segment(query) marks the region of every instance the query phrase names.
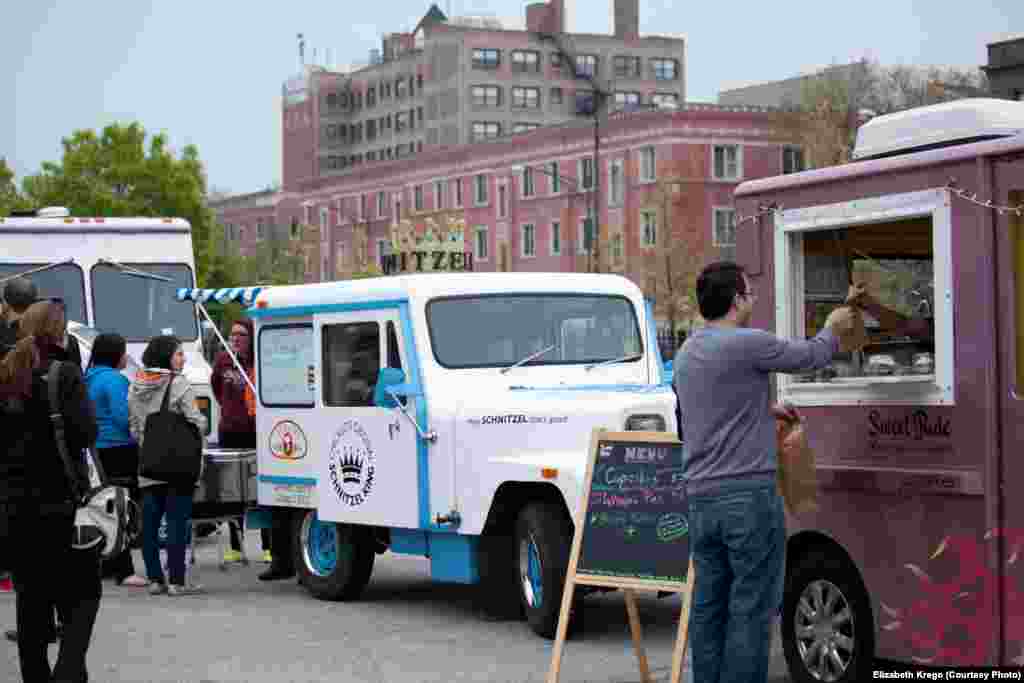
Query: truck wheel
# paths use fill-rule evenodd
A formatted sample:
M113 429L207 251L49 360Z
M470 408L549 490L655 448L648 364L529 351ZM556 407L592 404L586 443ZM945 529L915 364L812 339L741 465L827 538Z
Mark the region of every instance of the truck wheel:
M321 600L344 601L357 599L370 579L375 556L373 540L368 529L357 526L320 521L315 510L308 510L296 519L295 564L300 582L312 595Z
M869 598L854 568L843 558L830 551L812 550L798 560L786 586L781 624L782 643L790 674L795 683L852 683L870 679L874 658L875 636Z
M569 555L573 540L572 525L562 506L550 503L531 503L522 510L517 520L515 541L518 570L517 574L520 599L528 622L533 631L544 638L551 639L556 635Z

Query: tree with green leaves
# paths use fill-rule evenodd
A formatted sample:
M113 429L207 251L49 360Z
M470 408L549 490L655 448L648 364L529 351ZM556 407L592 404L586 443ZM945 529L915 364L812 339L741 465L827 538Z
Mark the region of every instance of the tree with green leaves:
M142 125L135 122L126 125L118 123L108 125L100 132L84 129L62 139L63 152L61 162L44 162L39 173L25 178L22 184L23 194L32 206L65 206L73 215L114 217L135 216L184 218L192 227L197 277L201 286L227 286L233 283L217 280L225 269L213 267L216 260L215 237L215 215L207 206L207 181L197 147L188 144L178 156L168 145L167 135L160 133L148 137Z
M14 180L14 173L8 166L5 158L0 157L0 216L7 216L12 210L23 209L27 208L27 204L19 192L16 184Z

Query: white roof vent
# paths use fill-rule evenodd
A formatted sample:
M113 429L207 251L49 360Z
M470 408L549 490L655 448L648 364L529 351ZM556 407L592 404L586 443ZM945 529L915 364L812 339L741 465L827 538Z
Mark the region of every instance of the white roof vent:
M37 210L37 216L40 218L64 218L70 216L70 211L65 207L45 207Z
M1024 103L1007 100L984 98L972 98L919 107L874 118L858 128L853 159L875 158L925 149L1000 137L1014 136L1024 133Z

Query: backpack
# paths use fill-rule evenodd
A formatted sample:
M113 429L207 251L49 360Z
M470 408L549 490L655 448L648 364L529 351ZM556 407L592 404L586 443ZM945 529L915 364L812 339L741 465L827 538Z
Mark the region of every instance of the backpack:
M102 559L116 557L134 544L139 534L141 518L137 506L131 499L127 488L110 484L92 445L87 450L88 475L84 482L71 460L65 436L65 426L59 403L59 374L61 362L55 360L51 365L46 377L55 441L77 504L72 542L72 547L79 550L98 548Z

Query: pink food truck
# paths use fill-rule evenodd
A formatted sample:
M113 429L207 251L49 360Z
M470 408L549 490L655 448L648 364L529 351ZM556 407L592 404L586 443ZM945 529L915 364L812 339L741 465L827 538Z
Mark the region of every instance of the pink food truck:
M864 282L869 294L862 307L868 345L815 373L776 376L778 399L795 404L805 416L810 444L815 453L820 487L818 511L788 519L787 578L781 626L784 648L793 681L870 681L876 659L945 667L1024 665L1024 233L1024 103L974 98L875 118L859 129L853 161L840 166L745 182L737 190L737 256L760 295L753 324L785 336L809 338L817 332L830 311L845 301L850 283Z

